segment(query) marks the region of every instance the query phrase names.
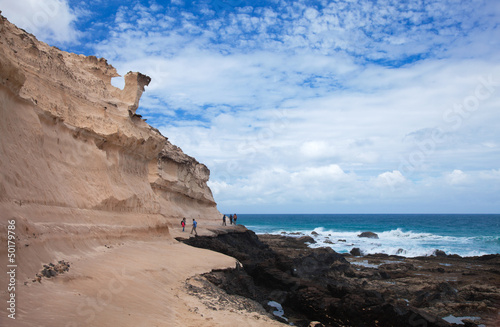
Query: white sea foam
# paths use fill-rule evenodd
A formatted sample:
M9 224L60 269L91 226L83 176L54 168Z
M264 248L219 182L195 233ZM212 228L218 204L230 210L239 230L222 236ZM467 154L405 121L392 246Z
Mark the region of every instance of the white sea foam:
M446 236L429 233L422 233L410 231L404 231L400 228L388 231L378 232L378 239L370 238L361 238L357 236L364 231L349 232L343 231L329 230L319 227L312 230L299 230L289 231L282 230L276 231L272 234L281 234L285 233L287 236L298 237L306 235L312 236L317 243L309 245L312 247L330 247L340 253L347 253L353 248L359 248L363 255L369 254L382 253L390 255L398 255L407 257L426 256L433 255L437 249L444 251L447 254L457 254L461 256L479 256L489 253L481 249L477 249L477 240L473 237L458 237Z

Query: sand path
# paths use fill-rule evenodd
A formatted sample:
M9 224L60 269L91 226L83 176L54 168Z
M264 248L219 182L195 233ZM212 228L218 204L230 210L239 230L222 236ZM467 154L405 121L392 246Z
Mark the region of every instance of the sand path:
M198 298L187 294L184 285L185 280L194 275L204 273L211 270L235 266L235 259L215 252L191 247L173 240L157 237L148 241L127 241L110 245L100 246L83 253L76 253L64 259L71 263L70 271L50 279L43 278L41 283L29 281L24 286L23 281L18 281L17 304L18 312L16 321L9 319L1 326L62 326L66 327L87 326L255 326L282 326L282 324L255 313L241 312L229 309L215 311L206 307Z

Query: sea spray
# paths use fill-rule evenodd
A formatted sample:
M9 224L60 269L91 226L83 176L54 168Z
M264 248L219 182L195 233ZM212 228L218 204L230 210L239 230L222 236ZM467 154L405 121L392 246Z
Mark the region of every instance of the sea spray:
M364 254L384 253L390 255L398 255L407 257L426 256L433 255L438 249L448 254L457 254L461 256L476 256L500 253L500 215L240 215L241 222L257 233L281 234L297 237L308 235L313 236L315 243L310 247L330 247L340 253L346 253L357 247ZM379 239L361 238L357 236L366 231L372 231L378 235Z

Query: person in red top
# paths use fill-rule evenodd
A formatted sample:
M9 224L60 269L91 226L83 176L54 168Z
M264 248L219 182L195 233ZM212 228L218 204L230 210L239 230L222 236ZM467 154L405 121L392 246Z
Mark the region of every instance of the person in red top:
M184 232L185 230L186 222L186 218L183 218L182 222L181 220L182 231Z

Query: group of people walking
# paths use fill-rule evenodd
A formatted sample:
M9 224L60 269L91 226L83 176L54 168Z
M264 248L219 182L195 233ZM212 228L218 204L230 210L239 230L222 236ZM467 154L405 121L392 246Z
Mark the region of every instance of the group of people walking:
M193 219L192 229L190 234L194 234L192 233L194 232L196 236L198 235L196 230L197 226L197 223L195 219ZM182 229L183 233L185 231L186 223L186 218L183 218L181 222Z
M235 226L237 223L237 214L230 214L229 217L229 221L232 226L233 222ZM223 226L227 226L226 221L227 218L225 214L224 214L222 218L223 220L222 224Z
M232 224L236 225L237 223L237 214L230 214L229 217L229 221L232 226ZM197 229L197 222L194 218L193 220L192 227L190 234L193 234L193 231L197 237L198 234L197 233L196 227ZM183 218L181 222L182 230L184 232L185 232L185 228L187 224L186 219L187 218ZM222 224L223 226L227 226L226 222L227 216L224 214L222 218L223 220Z

